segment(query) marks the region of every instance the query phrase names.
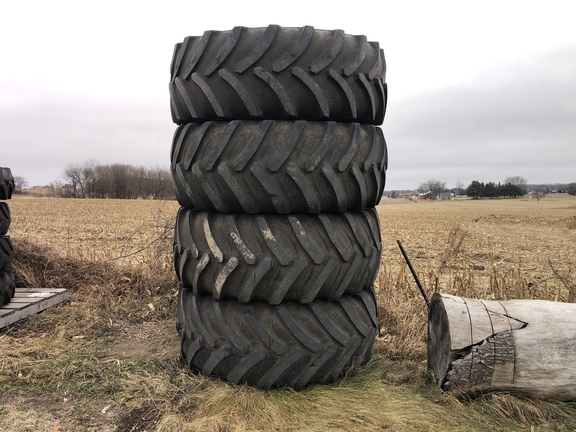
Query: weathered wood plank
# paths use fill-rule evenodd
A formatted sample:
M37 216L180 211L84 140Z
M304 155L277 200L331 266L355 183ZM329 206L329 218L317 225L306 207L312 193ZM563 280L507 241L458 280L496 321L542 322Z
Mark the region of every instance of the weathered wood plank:
M9 309L0 309L0 318L4 316L9 315L13 313L14 313L14 311Z
M0 309L0 329L6 326L33 314L40 312L50 307L60 303L68 299L68 290L61 288L16 288L14 297L11 302Z
M62 292L67 291L66 289L62 288L16 288L14 293L45 293L43 292L52 293L58 293Z
M26 297L20 297L14 296L10 301L9 305L10 304L21 303L30 303L30 298Z

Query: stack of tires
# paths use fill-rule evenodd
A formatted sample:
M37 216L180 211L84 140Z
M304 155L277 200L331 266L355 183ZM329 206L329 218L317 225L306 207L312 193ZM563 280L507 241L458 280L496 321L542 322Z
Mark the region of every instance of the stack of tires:
M171 147L171 170L176 196L181 206L175 223L174 266L180 282L177 322L183 355L191 369L235 383L244 382L264 389L284 385L298 390L311 383L330 383L369 360L378 326L376 300L372 285L380 265L381 249L379 222L374 208L383 192L388 155L383 135L377 125L383 122L387 94L384 56L377 43L367 41L365 36L350 36L339 30L331 31L270 25L266 28L237 27L229 31L208 31L198 37L188 37L176 45L171 66L170 97L172 116L178 127Z
M15 291L15 286L14 277L11 268L11 264L14 254L13 247L10 238L7 234L11 221L10 212L8 204L3 201L11 198L14 187L14 180L10 168L0 167L0 200L3 200L0 203L0 307L10 302L14 295Z

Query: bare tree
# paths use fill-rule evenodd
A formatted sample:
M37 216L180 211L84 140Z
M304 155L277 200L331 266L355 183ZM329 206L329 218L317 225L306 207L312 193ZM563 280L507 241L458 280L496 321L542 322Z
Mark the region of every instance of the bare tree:
M527 192L527 183L528 183L526 179L520 176L511 176L513 177L508 177L504 180L503 184L511 184L520 188L524 194Z
M465 187L464 183L461 181L457 181L455 185L455 186L458 190L458 195L460 196L462 195L462 191Z
M96 159L91 159L81 164L71 164L66 165L61 178L64 182L55 182L50 186L53 193L63 197L133 199L137 198L168 199L174 199L174 194L170 171L165 168L149 168L124 164L100 165Z
M64 197L64 185L62 181L60 180L55 180L48 185L49 196L54 197Z
M62 174L62 178L71 186L73 194L73 198L77 198L77 190L79 186L82 190L83 195L82 174L82 167L78 164L70 163L65 166Z
M163 169L158 167L148 169L149 184L148 195L155 199L167 199L173 196L173 190L170 171L167 169Z
M422 193L430 193L435 199L442 192L446 189L446 183L436 180L429 180L422 183L418 189Z
M23 189L25 189L29 187L29 185L28 181L25 177L21 176L15 176L13 177L14 181L14 193L19 194L17 193L22 193Z
M81 168L81 174L82 194L84 198L86 194L89 197L94 197L94 189L96 177L96 170L99 165L98 160L92 158L85 162L84 162Z

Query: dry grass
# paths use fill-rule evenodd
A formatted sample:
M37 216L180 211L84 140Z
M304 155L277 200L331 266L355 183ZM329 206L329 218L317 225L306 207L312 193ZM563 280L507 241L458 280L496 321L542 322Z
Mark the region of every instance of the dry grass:
M576 199L568 196L553 196L539 201L521 200L408 203L379 206L383 245L383 261L377 280L381 329L373 360L356 375L329 386L312 386L298 393L286 388L265 392L246 386L232 386L215 379L194 375L179 362L177 336L169 336L174 322L174 307L177 282L171 264L171 230L177 208L174 202L40 199L15 197L10 203L13 221L10 232L16 251L14 266L18 286L63 286L70 289L70 302L29 318L0 333L0 429L10 431L47 430L150 431L341 430L529 430L576 430L576 407L572 404L525 400L502 394L488 395L472 401L459 401L440 392L425 371L426 306L395 242L401 240L430 296L435 289L469 297L496 298L537 298L568 301L573 283ZM162 343L167 354L158 355Z

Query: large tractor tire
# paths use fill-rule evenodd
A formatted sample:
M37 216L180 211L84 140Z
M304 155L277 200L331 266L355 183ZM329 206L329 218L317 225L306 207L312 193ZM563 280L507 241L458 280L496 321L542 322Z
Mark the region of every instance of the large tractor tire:
M237 121L190 123L179 127L174 136L171 153L171 170L177 197L182 207L231 213L277 213L281 214L359 211L373 207L379 202L384 188L387 163L387 148L381 129L372 125L361 125L357 123L292 121Z
M198 212L181 208L178 213L175 228L174 251L174 262L177 275L184 287L198 294L209 293L216 299L234 298L244 303L256 300L263 300L271 304L279 304L284 301L310 302L317 298L338 299L344 294L357 294L372 285L380 266L381 246L379 223L375 210L340 214L298 215L266 215L226 214L215 212Z
M318 300L306 305L293 302L284 302L276 307L260 300L244 304L234 299L216 300L207 295L198 295L181 286L178 299L177 328L180 335L182 355L192 370L219 377L233 383L244 382L266 390L272 387L283 386L300 389L311 383L329 384L344 374L353 373L355 369L369 360L378 326L374 291L370 289L354 296L344 296L338 301Z
M14 189L14 179L11 172L11 168L0 167L0 200L6 200L11 199L12 194Z
M9 227L11 223L11 217L9 207L7 203L1 202L0 203L0 235L5 235L8 231Z
M248 120L271 119L333 120L343 122L355 122L379 125L383 122L387 96L385 77L386 66L383 53L377 42L368 42L365 36L346 35L342 30L316 30L312 27L293 28L271 25L266 28L253 28L237 27L228 31L206 31L203 36L187 37L175 47L171 67L170 96L173 121L179 124L212 120L226 120L243 119Z
M0 238L0 271L10 270L12 260L14 255L14 250L9 236L1 235Z
M11 270L6 270L4 271L0 271L0 307L1 307L9 303L14 296L15 292L15 285L14 278L13 274Z

